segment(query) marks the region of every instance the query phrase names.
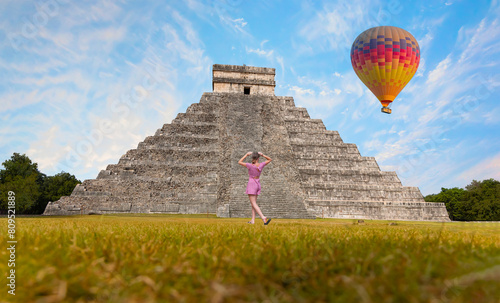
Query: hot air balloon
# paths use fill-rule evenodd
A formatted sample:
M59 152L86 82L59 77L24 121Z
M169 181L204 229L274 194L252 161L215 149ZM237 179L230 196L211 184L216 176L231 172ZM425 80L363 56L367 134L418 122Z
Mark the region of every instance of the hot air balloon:
M380 26L371 28L361 33L355 40L351 49L351 62L354 70L360 79L371 91L379 100L383 106L381 111L390 115L391 110L388 106L408 83L412 79L418 68L420 60L420 51L419 46L416 40L410 33L403 29L392 26Z

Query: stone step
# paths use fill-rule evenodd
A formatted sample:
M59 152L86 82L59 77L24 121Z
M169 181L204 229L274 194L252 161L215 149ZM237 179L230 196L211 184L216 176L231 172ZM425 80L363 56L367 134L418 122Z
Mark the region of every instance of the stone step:
M293 118L295 117L285 117L284 119L287 130L293 132L303 131L310 130L326 130L326 128L323 123L322 120L318 119L295 118Z
M298 107L288 107L284 109L284 113L286 117L289 117L293 119L295 118L304 119L310 119L310 117L308 113L306 108Z
M74 197L85 197L91 199L110 200L107 198L119 199L130 202L139 201L168 201L190 201L193 203L205 202L209 200L211 201L215 201L217 197L217 191L207 191L201 190L193 193L183 193L168 191L170 192L125 192L118 194L115 192L99 192L89 191L75 194Z
M315 155L311 154L307 154L311 158L296 158L295 163L300 167L308 167L321 169L326 168L330 166L341 167L357 167L370 169L375 168L379 171L379 166L373 157L362 157L358 154L352 153L344 153L340 155L331 156L322 154Z
M383 184L368 184L364 185L348 184L337 184L334 182L330 182L332 183L318 184L303 183L303 187L306 189L313 189L331 191L371 191L378 192L382 191L389 192L420 192L417 187L395 186L391 186Z
M280 106L281 109L284 109L292 107L294 108L296 107L294 101L293 97L287 96L274 96L273 99L273 101Z
M311 129L303 128L305 129L291 130L287 131L288 134L299 134L303 133L310 134L323 134L327 135L334 136L342 141L342 140L338 132L338 131L327 130L319 129Z
M387 186L365 185L324 185L322 186L316 185L309 187L307 183L302 186L310 199L352 200L385 201L389 200L400 201L410 201L408 200L422 201L422 194L417 190L413 190L409 188L398 186Z
M361 156L357 148L344 144L346 143L337 144L330 142L330 145L309 145L303 142L293 141L291 139L291 145L297 161L312 160L318 159L319 160L329 157L334 160L357 161Z
M331 179L338 175L349 175L354 176L359 174L363 175L370 174L379 174L380 170L374 166L369 166L364 163L360 162L355 163L351 163L343 161L331 161L326 165L319 168L313 165L302 165L299 163L296 164L296 167L300 176L306 178L310 177L315 178L323 176L327 179L329 175Z
M293 151L297 159L310 158L323 157L327 157L327 156L340 158L343 157L349 157L349 159L353 159L361 157L357 148L353 143L354 147L349 146L349 143L345 143L339 144L340 143L322 144L313 144L297 143L292 145ZM334 149L337 147L341 149L347 148L348 150L343 153L339 154L336 152L340 152L343 150ZM365 158L373 158L371 157L362 157Z
M359 162L376 163L375 157L365 157L355 154L338 154L327 152L331 149L323 150L323 147L318 147L318 151L314 152L294 151L294 153L296 160L294 161L300 162L316 160L321 161L327 160L336 161L352 161Z
M214 113L218 112L219 108L218 109L219 102L217 101L211 100L210 98L206 98L202 97L199 103L194 103L189 106L186 110L186 113L192 114L199 113Z
M133 180L114 178L103 178L86 180L76 187L73 192L76 193L82 191L101 191L106 192L115 188L117 189L116 193L121 193L128 188L132 191L137 192L145 192L156 191L160 192L182 187L192 188L194 183L205 191L211 191L210 187L217 183L217 177L210 174L206 174L205 178L200 178L203 176L194 176L190 177L180 176L173 176L158 178L143 176L138 176Z
M330 175L342 170L345 171L365 171L380 172L378 166L375 161L346 161L346 159L339 160L333 159L329 160L306 160L296 161L296 166L301 174L311 174Z
M156 145L150 145L142 144L140 150L149 150L147 149L169 152L173 151L180 152L206 152L208 153L219 152L219 146L217 141L213 143L208 145L204 145L197 147L187 145L183 146L172 146L167 143L160 143ZM120 158L120 160L124 159L129 160L133 158L127 153ZM129 151L136 150L134 149Z
M319 149L328 147L330 148L334 147L341 148L346 148L345 152L360 155L356 145L355 144L336 142L337 141L312 142L308 142L309 140L298 138L290 138L290 143L294 150L299 149L297 150L304 149L308 149L312 152L314 152L316 148L320 148ZM335 149L329 152L337 152ZM340 149L338 152L342 152Z
M340 137L338 133L334 133L323 130L306 130L303 131L288 132L290 138L292 142L316 143L326 144L330 144L339 145L345 144Z
M113 170L102 170L96 179L117 180L130 180L128 179L141 180L147 182L158 182L167 181L170 183L174 182L176 184L189 184L193 186L202 184L215 183L219 180L216 171L210 170L206 173L201 173L190 175L191 171L178 171L170 169L161 170L155 169L151 170L138 166L127 169L121 170L117 168Z
M54 212L54 214L63 214L70 215L77 214L100 213L118 213L122 212L149 213L153 212L176 213L215 213L216 209L216 204L214 199L203 202L193 202L186 200L176 200L170 201L159 198L150 198L148 202L143 199L134 199L134 197L121 197L115 196L103 197L98 199L90 196L72 196L71 198L67 197L63 197L57 202L51 203L50 207ZM64 206L63 210L60 206Z
M108 179L126 179L142 177L159 178L167 178L171 176L175 176L182 178L197 176L204 176L211 172L216 172L217 170L218 163L210 162L185 162L181 163L173 161L155 162L130 165L113 164L108 165L105 171L99 174L99 178Z
M178 113L176 117L176 118L171 122L175 124L184 123L191 123L200 122L217 123L218 116L215 113L195 112L193 113Z
M414 202L405 202L396 200L378 201L354 200L355 199L345 200L340 200L318 199L306 199L307 204L311 206L328 206L333 204L336 205L349 205L353 203L357 204L361 203L368 207L378 205L387 205L389 206L395 204L402 205L410 207L420 207L423 205L427 205L431 202L412 201ZM437 206L440 203L436 203Z
M174 144L171 142L157 142L154 144L140 143L137 149L152 149L162 150L185 151L205 151L210 152L219 151L219 147L218 140L210 140L204 139L196 138L187 142Z
M180 123L163 124L165 125L155 133L155 136L159 136L184 135L197 135L214 136L218 135L218 123L208 122L184 122Z
M320 201L306 200L309 206L308 210L316 215L316 217L322 218L335 217L333 218L384 220L418 220L441 221L439 222L450 221L444 203L413 202L390 201L382 202L372 202L351 200L339 201L330 201L326 200Z
M214 149L210 150L205 148L180 148L174 149L171 147L160 148L156 147L154 148L129 150L125 155L120 158L118 164L123 164L156 163L160 163L168 161L185 162L192 162L197 160L203 162L207 161L213 162L219 153L219 151Z
M366 171L350 174L349 171L339 171L339 173L326 175L312 175L304 174L300 175L301 181L308 184L323 184L332 182L342 184L376 184L393 185L397 185L401 186L401 183L396 174L381 174L380 172L372 171Z
M163 135L153 136L147 137L144 141L139 144L137 149L142 149L151 148L151 146L166 147L182 147L187 148L207 146L213 146L218 144L218 140L219 136L215 134L193 134L189 135L185 134L174 134L170 135Z

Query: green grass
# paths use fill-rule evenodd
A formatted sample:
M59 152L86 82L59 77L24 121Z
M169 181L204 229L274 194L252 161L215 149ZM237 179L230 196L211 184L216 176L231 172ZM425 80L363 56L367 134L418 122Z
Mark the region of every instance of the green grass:
M2 283L2 300L24 302L198 302L497 302L500 297L500 223L446 223L402 222L390 227L387 221L373 221L365 220L365 224L353 224L354 220L319 219L315 220L274 219L269 226L263 226L261 220L254 225L246 224L247 219L226 219L203 215L106 215L100 216L50 217L17 218L16 297L7 294L6 283ZM0 271L6 276L8 255L6 249L1 249ZM1 218L0 223L7 227L7 219ZM5 244L7 240L5 232L0 237Z

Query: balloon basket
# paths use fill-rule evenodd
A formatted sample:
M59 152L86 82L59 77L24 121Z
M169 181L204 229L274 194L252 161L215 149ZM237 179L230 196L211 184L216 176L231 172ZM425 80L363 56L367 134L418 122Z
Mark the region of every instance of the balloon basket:
M381 112L388 114L391 114L392 110L389 108L384 106L384 107L381 108Z

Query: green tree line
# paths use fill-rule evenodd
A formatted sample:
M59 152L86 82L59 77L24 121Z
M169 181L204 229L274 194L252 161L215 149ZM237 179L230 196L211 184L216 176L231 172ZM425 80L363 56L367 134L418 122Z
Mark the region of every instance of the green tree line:
M24 154L14 153L9 160L2 162L3 169L0 169L0 209L5 211L8 207L8 191L14 191L16 199L16 213L27 214L42 214L49 201L56 201L62 196L66 196L70 195L76 185L82 183L75 176L63 171L53 176L47 176L38 170L38 164L33 162Z
M493 179L486 179L488 180L478 181L474 180L468 185L464 189L460 188L441 188L441 192L437 194L433 194L425 196L425 201L430 202L441 202L445 203L450 219L457 221L500 221L500 182Z

